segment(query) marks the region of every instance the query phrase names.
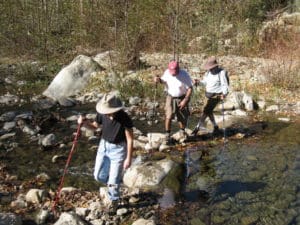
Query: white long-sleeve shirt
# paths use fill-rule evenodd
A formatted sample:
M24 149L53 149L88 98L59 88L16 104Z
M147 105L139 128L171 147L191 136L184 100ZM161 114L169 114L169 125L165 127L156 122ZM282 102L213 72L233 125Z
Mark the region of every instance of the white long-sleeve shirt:
M227 73L223 68L219 73L216 74L212 74L210 71L206 72L206 73L203 78L200 82L202 84L206 87L206 92L213 93L222 93L223 95L227 95L228 93L228 91L229 85L227 81L226 74Z

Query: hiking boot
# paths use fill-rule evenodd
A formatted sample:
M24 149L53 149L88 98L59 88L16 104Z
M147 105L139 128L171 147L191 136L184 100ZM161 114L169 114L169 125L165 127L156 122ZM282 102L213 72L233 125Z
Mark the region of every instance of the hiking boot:
M214 126L213 133L214 134L220 133L218 132L220 131L218 126Z
M168 137L166 141L166 145L174 145L175 144L175 140L171 137Z
M113 202L112 200L108 207L108 213L111 215L115 215L118 208L118 202L119 204L118 200L114 200Z
M193 137L197 136L199 129L199 128L197 125L192 132L191 135L191 136L195 136Z

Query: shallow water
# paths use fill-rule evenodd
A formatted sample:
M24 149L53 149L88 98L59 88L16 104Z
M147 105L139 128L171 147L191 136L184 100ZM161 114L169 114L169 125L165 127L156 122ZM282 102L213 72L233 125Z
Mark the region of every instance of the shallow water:
M228 138L228 142L225 147L219 142L208 140L211 144L188 147L182 151L175 151L171 152L173 158L183 157L182 164L186 168L182 185L181 192L175 196L169 186L163 189L165 193L160 201L162 208L159 215L161 224L186 224L201 225L226 224L230 225L239 224L247 225L258 224L300 225L300 121L295 119L290 122L281 122L272 117L264 117L263 119L267 125L266 129L260 130L247 138L239 139ZM19 146L10 152L0 151L1 162L5 163L10 173L18 176L18 180L25 180L30 179L43 172L47 173L51 179L45 184L45 188L56 190L70 150L73 138L73 132L76 132L76 123L57 122L48 127L47 133L53 132L70 145L63 149L57 147L46 150L39 147L36 140L30 140L28 135L18 132L15 139ZM88 144L87 139L82 137L79 141L72 158L65 181L65 186L72 186L91 191L98 190L99 186L92 178L92 172L96 153L95 144ZM156 130L160 132L163 123L150 127L143 122L138 122L136 127L144 132ZM56 163L51 162L53 155L62 155L65 156ZM77 109L63 111L64 116L79 113ZM249 121L243 121L239 125L245 127L250 126ZM191 121L191 128L195 122Z
M263 133L248 139L243 139L239 141L230 141L224 150L220 146L209 150L209 154L197 162L199 171L189 178L186 190L191 193L196 193L203 190L202 197L206 195L206 199L199 199L198 205L195 204L196 194L185 201L190 202L183 204L184 208L188 203L195 208L184 215L188 218L180 223L185 224L276 224L285 225L300 224L300 126L299 122L291 123L283 123L270 120L267 128ZM174 224L171 222L165 224Z

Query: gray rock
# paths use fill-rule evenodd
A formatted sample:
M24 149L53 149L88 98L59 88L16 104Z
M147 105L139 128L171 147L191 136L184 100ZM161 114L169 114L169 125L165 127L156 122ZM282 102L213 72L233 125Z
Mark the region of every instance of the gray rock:
M0 116L0 121L6 122L10 122L10 121L14 120L14 119L16 116L17 115L16 112L12 111L8 112L5 113Z
M72 225L70 224L75 225L87 225L87 222L86 222L79 217L79 216L74 213L70 212L72 213L65 212L61 214L59 219L60 220L56 221L54 225Z
M14 121L10 121L12 122L5 122L3 126L3 129L6 130L10 130L14 128L15 128L16 124L16 122Z
M66 99L70 96L74 95L83 89L87 83L92 73L102 70L98 63L91 58L83 55L79 55L67 66L65 67L58 73L49 86L43 93L43 95L52 99L59 101L63 104L67 104L71 103L64 99Z
M0 213L0 225L22 225L22 221L20 217L12 213Z
M132 225L156 225L156 223L152 220L146 220L142 218L139 219L132 223Z
M124 175L123 180L124 184L129 187L146 187L158 185L162 180L168 173L172 168L174 164L174 162L168 159L153 162L149 162L138 165L134 165L127 169Z
M36 203L40 203L44 201L48 194L45 190L39 189L30 189L27 193L25 197L27 202Z

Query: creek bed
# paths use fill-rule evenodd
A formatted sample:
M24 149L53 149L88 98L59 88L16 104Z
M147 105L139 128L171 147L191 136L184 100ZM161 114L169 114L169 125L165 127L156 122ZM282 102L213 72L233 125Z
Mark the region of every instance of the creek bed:
M300 217L300 122L296 118L289 122L282 122L272 117L264 117L263 119L267 125L266 129L247 138L237 139L230 138L224 149L221 141L208 140L206 145L194 145L189 152L189 146L181 148L181 151L173 151L165 153L175 159L180 157L182 165L187 168L186 157L192 157L188 163L190 171L182 180L182 190L174 194L175 204L170 203L171 207L161 208L157 215L161 224L167 225L176 224L191 224L196 225L207 224L240 224L244 225L261 224L300 225ZM20 132L16 136L14 141L18 143L18 147L8 152L0 151L1 162L5 164L10 174L17 175L19 181L25 181L45 171L51 178L45 185L46 189L56 189L71 147L70 145L63 149L56 148L50 149L41 149L37 142L29 139L27 135ZM91 148L93 144L88 143L86 138L80 138L69 167L64 186L72 186L89 191L97 191L100 185L93 180L92 173L96 152L96 148ZM59 122L53 128L49 127L49 131L65 138L67 142L71 143L75 129L70 128L73 123ZM162 130L162 122L152 127L146 126L144 122L137 122L136 127L144 132ZM51 160L54 155L64 155L57 163L52 163ZM252 124L247 121L243 121L241 126L246 127ZM172 186L165 192L169 194L173 192ZM62 112L73 114L76 110ZM190 128L197 122L192 120ZM88 108L84 112L92 110ZM173 124L174 130L177 124Z

